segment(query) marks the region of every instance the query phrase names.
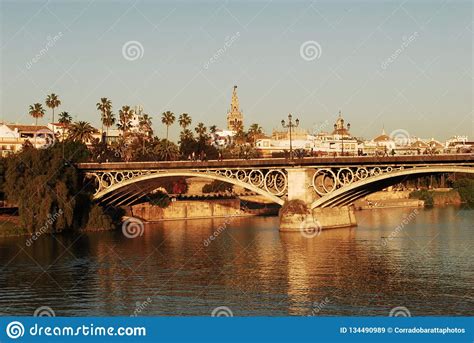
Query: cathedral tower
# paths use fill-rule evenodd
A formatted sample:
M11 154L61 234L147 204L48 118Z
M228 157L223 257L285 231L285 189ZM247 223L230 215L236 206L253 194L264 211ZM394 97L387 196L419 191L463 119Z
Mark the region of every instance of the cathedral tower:
M243 115L239 107L239 100L237 94L237 86L235 85L233 89L233 91L230 109L228 113L227 114L227 126L228 130L232 131L236 131L240 128L244 129L243 128Z

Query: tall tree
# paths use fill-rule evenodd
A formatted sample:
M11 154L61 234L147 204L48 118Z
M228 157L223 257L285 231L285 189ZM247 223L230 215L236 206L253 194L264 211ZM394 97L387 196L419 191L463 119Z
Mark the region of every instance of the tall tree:
M109 128L113 126L114 125L116 120L115 118L115 114L114 114L111 109L107 110L104 116L102 121L102 125L106 127L106 138L105 140L107 144L107 138L109 134Z
M175 121L175 115L171 111L167 111L162 113L162 118L161 120L164 125L166 125L166 140L169 140L169 126L171 126Z
M55 93L51 93L53 94L48 95L46 99L46 106L52 109L52 124L54 124L54 111L61 103L61 102L58 97Z
M119 111L119 120L117 124L117 126L123 133L123 137L127 136L128 132L131 128L132 127L131 120L133 117L134 111L129 107L131 106L122 106L122 107Z
M102 123L101 131L101 135L103 131L103 126L107 126L104 121L106 120L106 116L108 112L111 112L112 106L112 102L108 98L104 97L100 99L100 101L96 104L97 110L99 110L101 113L101 125ZM112 122L112 124L110 126L114 124Z
M29 113L34 119L35 117L35 124L37 127L38 123L38 118L42 118L44 115L45 111L41 104L40 103L36 103L34 104L29 106Z
M146 114L142 114L140 117L139 122L139 131L144 134L147 138L151 138L153 135L152 123L152 119L150 115Z
M69 138L73 141L79 141L84 143L91 142L92 142L93 138L93 134L97 132L97 130L89 123L84 121L80 121L72 124L69 128L69 134L68 132Z
M252 144L255 145L256 140L263 136L263 130L261 126L260 126L256 123L255 123L251 125L248 130L248 136L250 139Z
M179 116L179 124L183 129L184 131L190 124L191 126L192 120L188 113L184 113Z
M217 131L217 126L215 125L213 125L209 127L209 130L211 134L215 134Z
M205 136L207 132L207 127L203 124L205 123L200 122L195 128L195 131L198 135L200 140Z
M70 114L69 116L69 113L65 111L64 111L59 114L59 123L62 124L62 141L64 141L65 135L65 129L68 128L72 121L72 118Z

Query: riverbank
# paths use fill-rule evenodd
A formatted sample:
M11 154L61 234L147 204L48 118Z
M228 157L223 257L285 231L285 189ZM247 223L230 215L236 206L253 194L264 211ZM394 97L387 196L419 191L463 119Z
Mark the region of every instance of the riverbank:
M355 202L354 205L356 210L368 210L380 208L406 208L404 207L416 208L437 206L456 205L458 206L463 204L463 200L460 194L457 190L449 188L437 188L439 189L412 191L400 191L386 190L374 193L366 197Z

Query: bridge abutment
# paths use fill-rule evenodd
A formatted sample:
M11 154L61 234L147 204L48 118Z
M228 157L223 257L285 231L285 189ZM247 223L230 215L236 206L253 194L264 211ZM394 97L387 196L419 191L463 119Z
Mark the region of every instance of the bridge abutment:
M308 168L288 168L288 197L286 202L280 211L280 231L299 232L309 235L324 229L348 227L357 225L353 207L348 206L329 208L319 208L311 209L311 205L314 201L316 196L312 186L312 179L315 172Z

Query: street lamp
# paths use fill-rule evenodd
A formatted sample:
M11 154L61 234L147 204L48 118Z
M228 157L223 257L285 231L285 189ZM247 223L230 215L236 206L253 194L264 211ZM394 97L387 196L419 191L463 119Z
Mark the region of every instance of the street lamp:
M344 126L342 126L341 131L341 156L345 155L344 154ZM351 125L350 123L347 123L347 129L349 132ZM338 128L336 124L334 124L334 129L337 130L337 128Z
M288 117L288 124L285 123L285 120L281 120L282 127L284 128L288 128L289 130L290 149L290 159L293 160L292 140L292 128L295 128L299 126L299 119L297 119L296 118L295 123L293 123L291 114L289 114Z

